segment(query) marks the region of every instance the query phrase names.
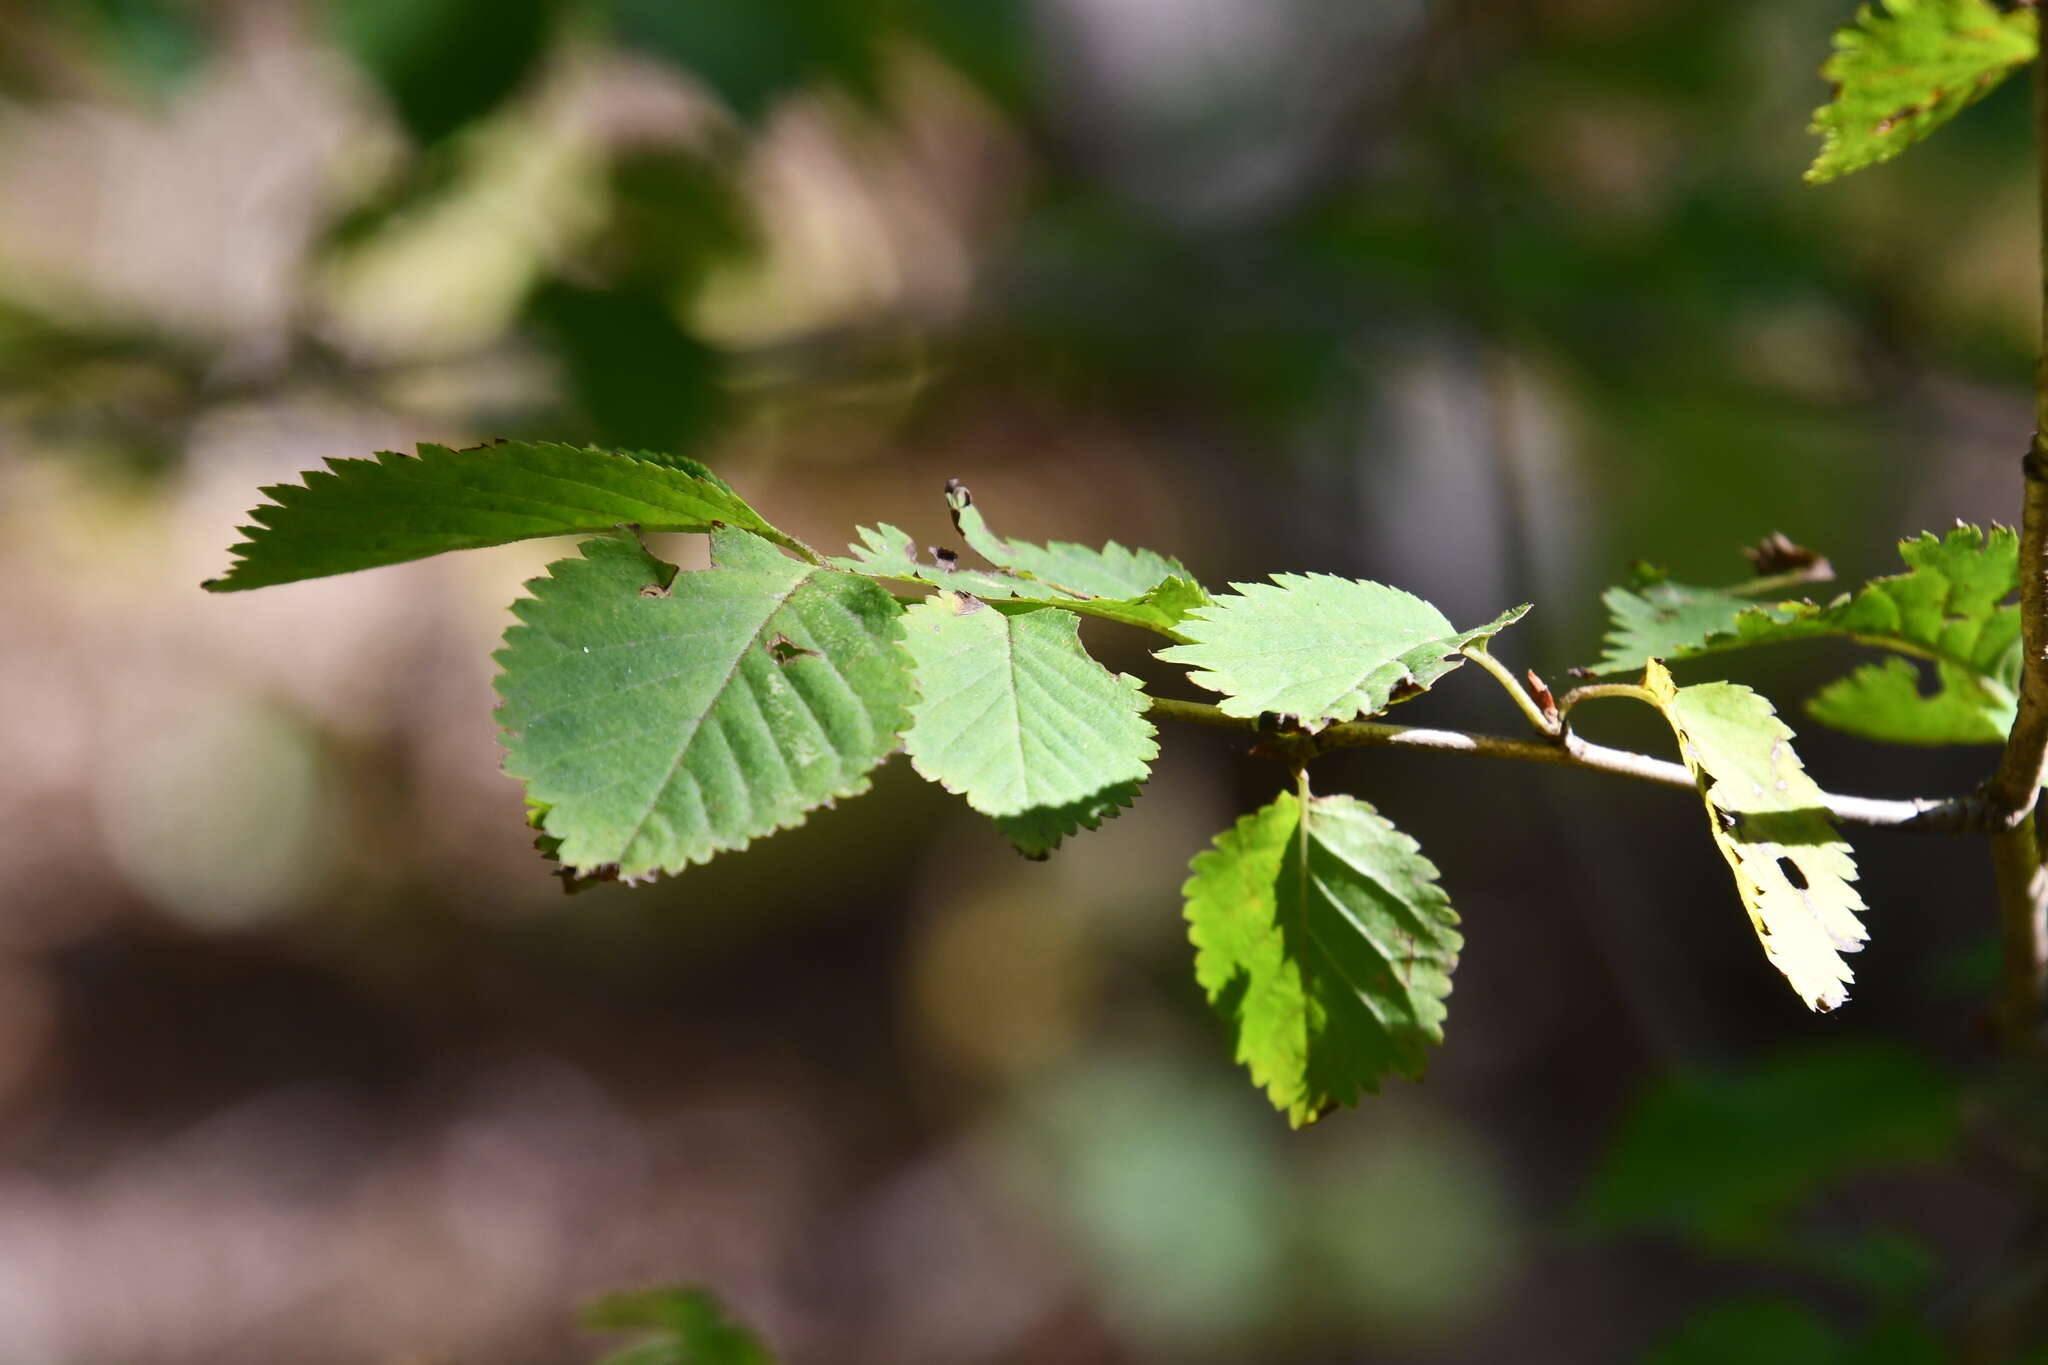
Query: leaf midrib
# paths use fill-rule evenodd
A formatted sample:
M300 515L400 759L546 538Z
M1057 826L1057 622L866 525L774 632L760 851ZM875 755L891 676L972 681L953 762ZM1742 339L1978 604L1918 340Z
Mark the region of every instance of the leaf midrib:
M671 786L706 720L726 694L745 659L746 655L793 595L819 572L817 565L805 568L784 590L770 597L768 611L734 654L723 676L700 712L691 719L672 759L662 777L655 785L647 804L620 845L620 860L630 852Z

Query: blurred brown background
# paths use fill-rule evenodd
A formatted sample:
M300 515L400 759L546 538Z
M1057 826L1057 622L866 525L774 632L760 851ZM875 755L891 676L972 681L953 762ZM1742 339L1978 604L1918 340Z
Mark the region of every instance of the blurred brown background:
M799 1365L1115 1362L1575 1362L1634 1359L1730 1294L1789 1294L1825 1322L1861 1321L1867 1288L1806 1263L1584 1216L1616 1126L1655 1078L1817 1047L1904 1050L1952 1087L1975 1066L1992 913L1979 849L1862 837L1873 936L1849 1010L1813 1018L1767 969L1690 800L1580 775L1417 755L1341 754L1318 764L1318 784L1379 802L1442 866L1469 942L1430 1079L1293 1135L1247 1083L1194 988L1176 893L1189 857L1280 777L1221 736L1176 733L1138 806L1039 865L895 761L869 796L684 878L566 899L530 848L518 789L496 771L489 655L521 583L570 547L543 542L222 599L202 593L261 486L333 457L514 434L692 451L813 544L883 519L945 541L943 480L960 476L1006 534L1145 544L1182 557L1212 587L1286 568L1369 576L1427 595L1462 624L1535 600L1498 652L1553 678L1598 654L1598 591L1642 555L1695 582L1741 578L1735 546L1781 528L1857 577L1890 569L1900 534L2013 515L2033 341L2033 230L2024 91L2006 90L1905 161L1819 192L1799 186L1827 38L1848 0L84 0L0 3L0 1258L0 1359L24 1362L565 1362L601 1354L573 1314L591 1292L653 1281L709 1284ZM1996 1277L2018 1204L1968 1146L1952 1160L1827 1181L1787 1217L1821 1242L1882 1234L1910 1248L1900 1301L1938 1315ZM1966 787L1985 755L1892 753L1815 732L1807 756L1830 788L1904 796ZM1517 717L1472 669L1399 717L1508 731ZM1739 662L1785 709L1854 656L1824 648ZM1162 679L1135 633L1090 636L1110 665ZM1597 736L1654 748L1657 734L1594 716Z

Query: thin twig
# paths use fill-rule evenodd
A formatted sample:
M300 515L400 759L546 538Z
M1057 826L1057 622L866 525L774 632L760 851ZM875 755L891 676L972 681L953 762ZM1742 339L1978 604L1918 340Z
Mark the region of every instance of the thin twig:
M1572 689L1557 699L1557 708L1561 717L1568 717L1573 708L1583 702L1613 698L1626 698L1657 706L1656 700L1643 686L1627 683L1585 684Z
M1465 657L1478 664L1496 679L1535 729L1541 734L1554 738L1561 733L1561 722L1545 713L1519 680L1487 650L1483 644L1475 644L1462 650Z
M1594 744L1568 732L1561 742L1543 739L1518 739L1480 733L1358 721L1330 726L1310 736L1284 735L1291 743L1276 747L1294 762L1305 745L1315 751L1357 747L1414 748L1593 770L1694 792L1695 781L1684 765L1630 751ZM1919 833L1963 833L1982 829L1983 805L1973 798L1897 800L1823 794L1823 806L1840 822ZM1154 698L1148 707L1148 718L1230 730L1273 739L1257 719L1229 716L1211 704Z

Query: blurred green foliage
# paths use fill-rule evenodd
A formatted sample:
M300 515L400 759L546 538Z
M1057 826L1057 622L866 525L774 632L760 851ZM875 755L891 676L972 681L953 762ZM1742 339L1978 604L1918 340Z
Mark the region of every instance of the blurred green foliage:
M601 1365L773 1365L773 1357L752 1330L731 1320L718 1300L702 1289L659 1289L608 1294L589 1305L582 1316L586 1327L605 1331L638 1330L653 1333L650 1339L605 1357Z

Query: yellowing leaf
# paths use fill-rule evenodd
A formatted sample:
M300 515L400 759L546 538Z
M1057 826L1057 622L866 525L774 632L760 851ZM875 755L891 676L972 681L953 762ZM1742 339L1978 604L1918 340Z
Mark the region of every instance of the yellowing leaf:
M1768 958L1812 1009L1826 1012L1844 1003L1853 974L1840 954L1858 950L1868 936L1856 914L1864 906L1853 886L1856 870L1849 846L1838 837L1821 793L1791 748L1792 734L1765 699L1746 687L1724 681L1679 688L1661 663L1652 660L1643 681L1677 735L1682 758L1698 784L1708 809L1710 832L1733 873L1737 888Z

